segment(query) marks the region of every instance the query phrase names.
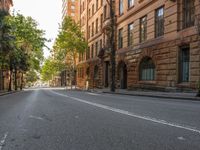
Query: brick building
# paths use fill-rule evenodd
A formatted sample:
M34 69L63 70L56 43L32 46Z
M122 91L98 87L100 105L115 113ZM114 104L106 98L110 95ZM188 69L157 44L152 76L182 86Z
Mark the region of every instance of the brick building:
M191 90L195 89L197 81L200 81L200 7L200 0L144 0L115 0L115 6L116 24L115 28L116 44L116 83L117 88L127 89L144 88L158 90ZM85 8L81 14L81 22L86 22L82 26L84 31L87 33L86 37L89 43L89 47L85 55L81 55L80 59L78 73L78 86L85 88L87 80L89 83L90 87L108 87L110 82L110 74L109 41L109 6L105 0L103 1L98 0L92 1L81 0L81 3ZM99 8L96 10L96 2L100 3ZM100 59L96 56L99 55Z
M62 19L66 18L65 17L65 16L69 16L76 21L79 21L79 0L62 0Z

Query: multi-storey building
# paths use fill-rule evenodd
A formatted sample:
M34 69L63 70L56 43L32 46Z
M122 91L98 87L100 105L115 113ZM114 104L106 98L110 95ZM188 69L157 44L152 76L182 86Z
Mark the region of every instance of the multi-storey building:
M118 87L125 88L133 88L138 87L142 88L163 89L163 90L170 89L190 89L195 88L198 80L200 80L200 49L199 40L200 10L199 12L200 4L200 0L125 0L127 1L118 0L116 1L117 29L117 60Z
M66 18L65 17L65 16L69 16L76 21L79 21L79 0L62 0L62 19Z
M200 81L200 7L200 0L124 0L115 0L115 11L116 21L115 27L116 51L116 87L124 89L145 88L164 90L190 89L195 89L197 81ZM109 42L110 28L109 8L109 4L105 1L98 0L92 1L81 0L82 9L81 18L82 28L86 33L86 37L89 44L89 47L85 55L80 56L80 61L78 67L78 86L85 87L89 81L90 87L108 87L110 82L111 71L110 62L110 50ZM98 10L96 6L98 1Z
M0 65L0 91L5 90L9 89L8 88L9 80L8 81L9 76L9 72L7 70L3 70L3 67L2 69ZM11 8L13 4L12 0L0 0L0 10L1 12L4 11L8 13L9 13L10 9Z
M80 18L82 30L85 34L85 36L88 42L88 49L87 49L85 54L80 55L79 60L78 68L77 81L79 87L84 88L88 86L91 87L101 87L103 86L108 87L109 85L109 78L110 80L109 73L109 58L106 54L101 55L104 47L104 50L107 46L108 48L108 40L106 32L106 26L105 22L109 19L109 8L107 2L107 1L100 0L90 1L85 0L81 0L80 3L81 12L80 13Z

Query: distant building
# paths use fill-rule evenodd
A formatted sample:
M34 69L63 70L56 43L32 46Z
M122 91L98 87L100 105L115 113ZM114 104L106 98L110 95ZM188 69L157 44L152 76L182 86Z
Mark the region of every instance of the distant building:
M66 18L65 17L65 16L69 16L77 22L79 21L79 0L62 0L62 19Z

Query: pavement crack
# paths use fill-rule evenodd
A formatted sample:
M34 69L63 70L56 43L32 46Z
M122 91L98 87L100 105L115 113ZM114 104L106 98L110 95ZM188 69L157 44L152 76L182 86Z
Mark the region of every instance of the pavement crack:
M8 134L8 132L6 132L0 142L0 150L2 150L3 146L5 146L5 144Z

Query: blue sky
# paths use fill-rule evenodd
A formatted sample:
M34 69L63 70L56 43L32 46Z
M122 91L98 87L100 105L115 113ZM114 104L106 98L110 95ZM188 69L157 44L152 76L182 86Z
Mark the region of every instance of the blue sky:
M36 20L39 24L39 28L40 28L46 31L46 38L51 39L53 41L47 44L50 47L52 47L54 40L55 39L58 32L59 24L61 21L62 2L62 0L13 0L14 5L13 8L14 10L18 11L22 14L26 16L30 16ZM49 51L45 49L44 50L45 57L48 57L49 55Z

